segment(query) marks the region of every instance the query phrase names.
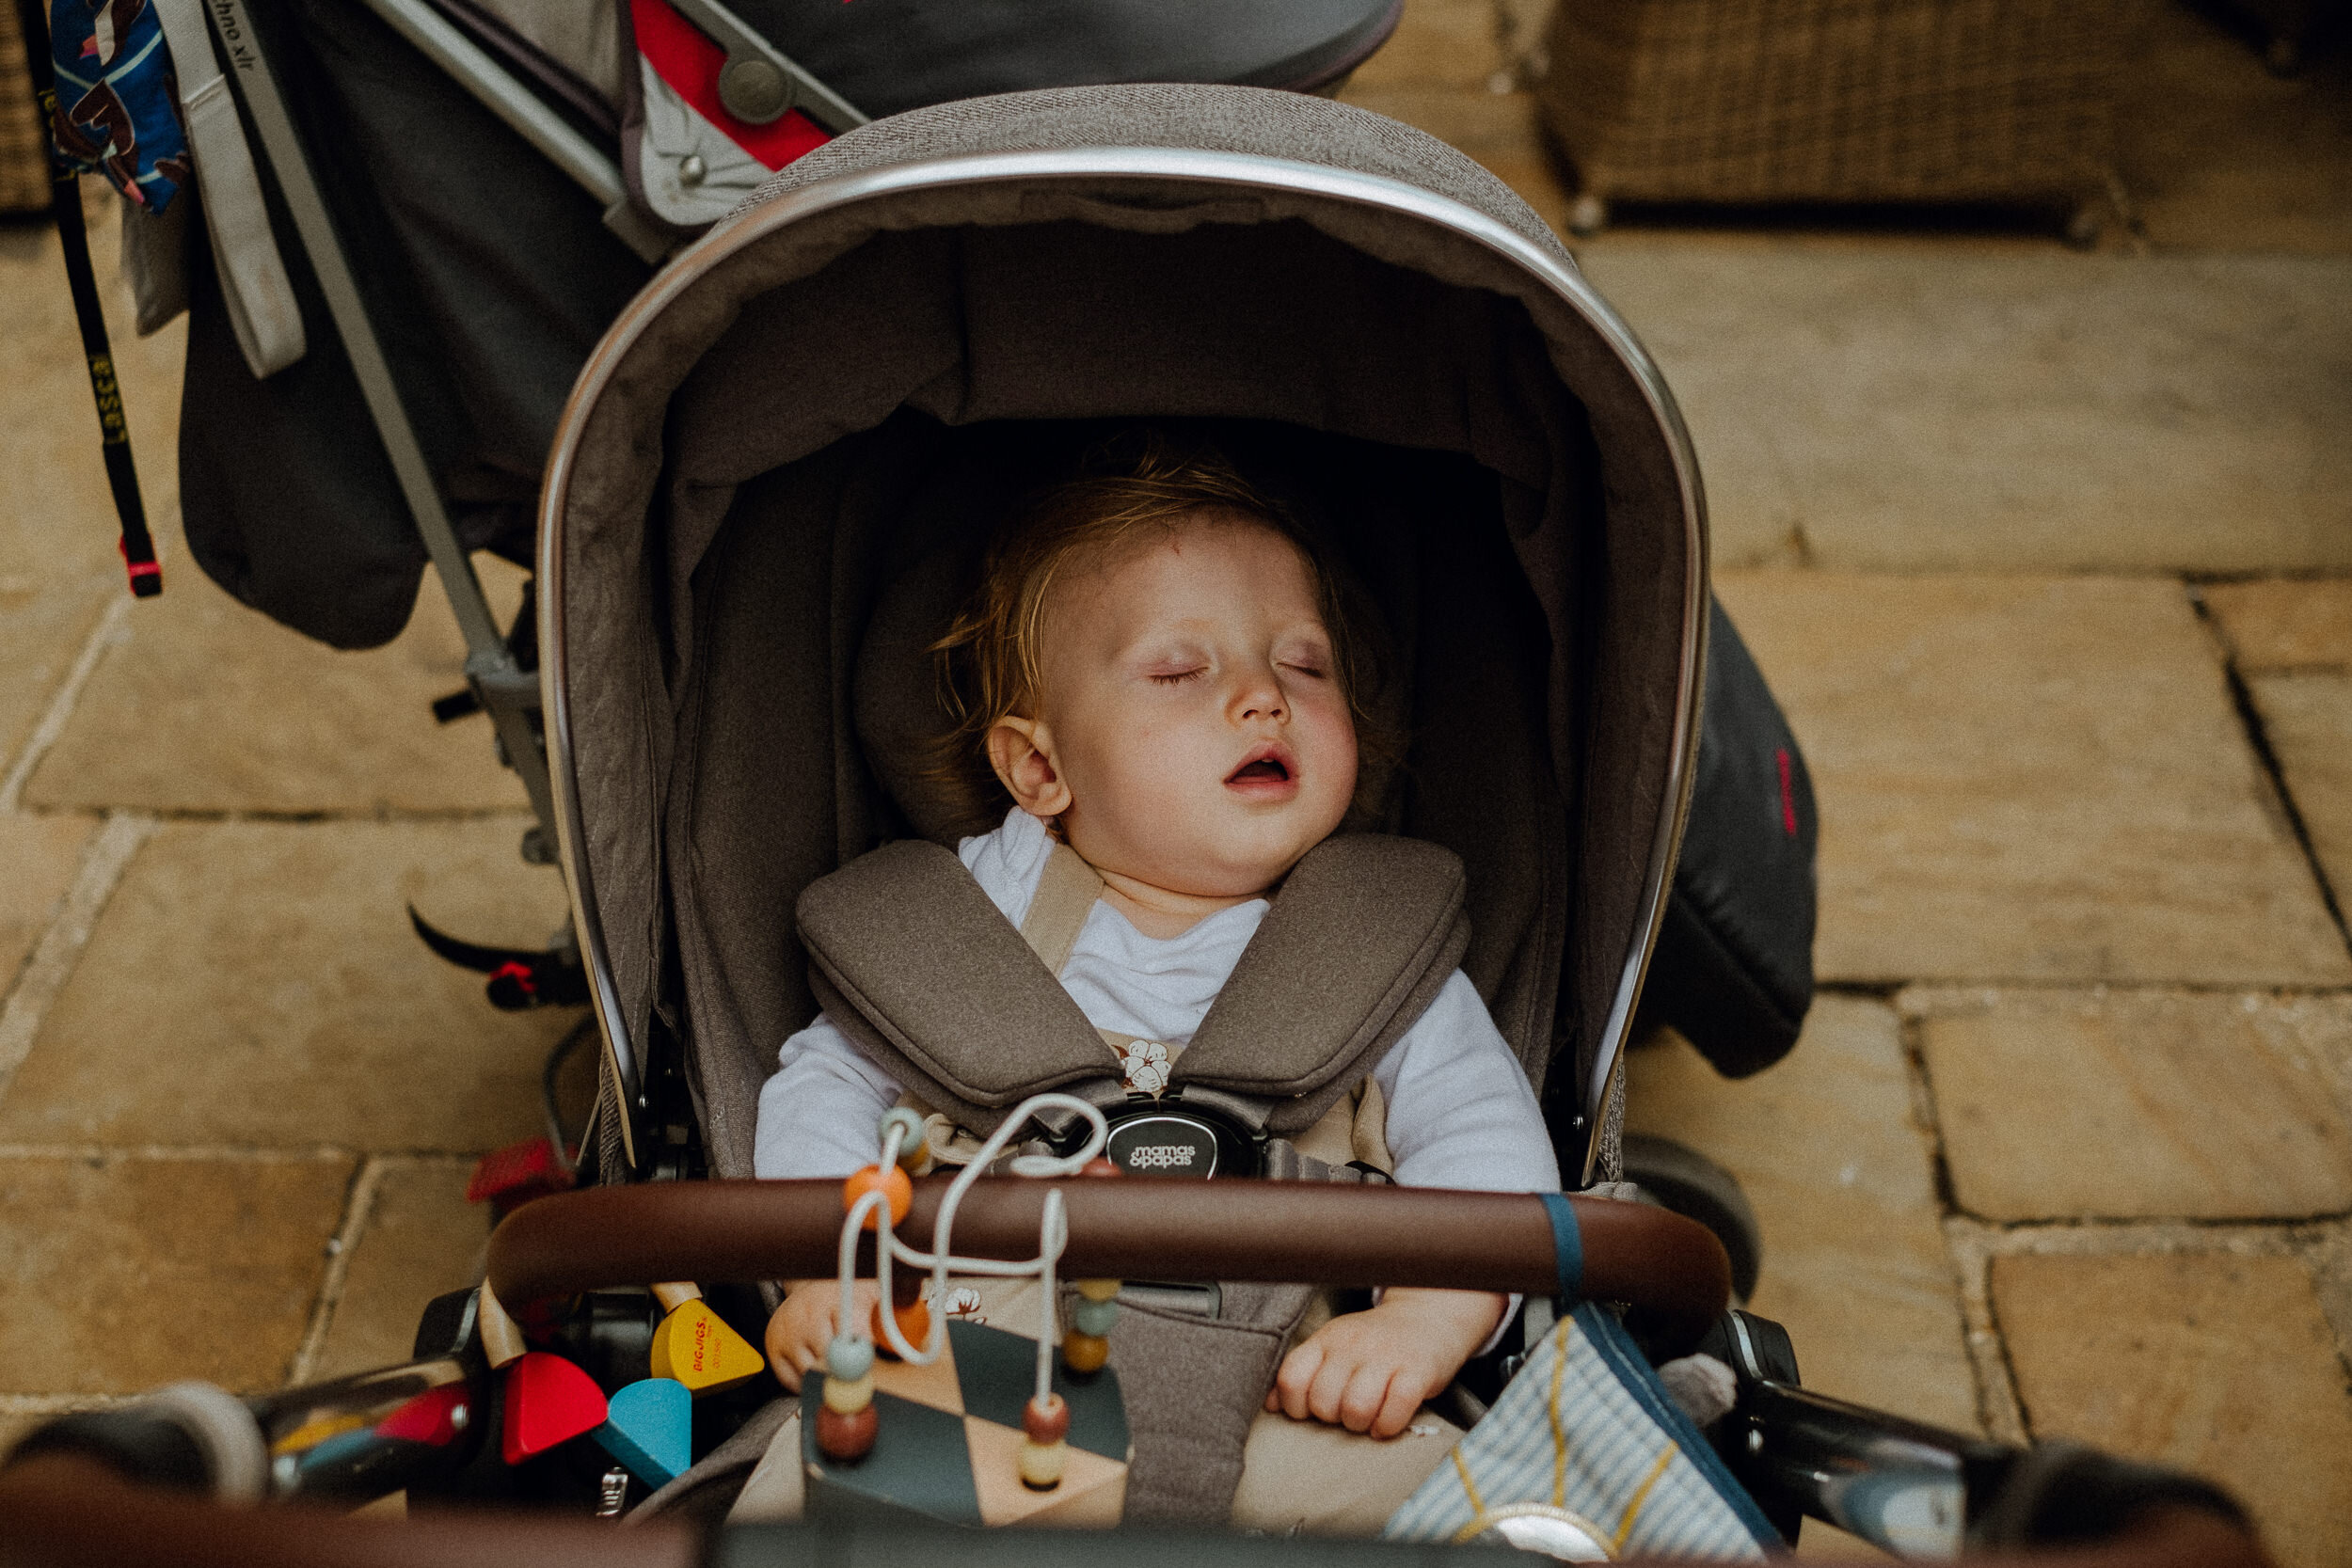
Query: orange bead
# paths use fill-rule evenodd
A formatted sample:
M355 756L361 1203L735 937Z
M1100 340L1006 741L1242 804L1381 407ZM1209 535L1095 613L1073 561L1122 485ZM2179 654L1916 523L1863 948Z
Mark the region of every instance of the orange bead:
M1119 1165L1107 1157L1098 1156L1080 1168L1079 1176L1092 1178L1120 1178L1124 1173Z
M1073 1332L1065 1335L1061 1348L1062 1358L1068 1370L1079 1376L1088 1376L1101 1370L1107 1360L1109 1347L1107 1338Z
M864 1167L843 1181L843 1198L845 1213L851 1210L867 1193L878 1189L883 1192L894 1226L903 1221L910 1210L912 1199L912 1182L903 1168L894 1164L886 1173L875 1164ZM877 1216L869 1211L864 1221L864 1228L870 1230L878 1227Z
M930 1314L926 1303L919 1299L909 1305L897 1307L894 1313L899 1331L909 1344L920 1349L926 1345L930 1326ZM882 1305L876 1302L871 1335L878 1354L896 1359L896 1352L882 1329L881 1316Z

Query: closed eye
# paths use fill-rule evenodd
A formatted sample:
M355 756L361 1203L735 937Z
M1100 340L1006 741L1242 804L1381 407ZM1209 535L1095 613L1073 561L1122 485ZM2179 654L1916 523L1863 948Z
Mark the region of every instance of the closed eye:
M1171 687L1181 685L1200 677L1205 673L1205 667L1196 667L1188 670L1173 672L1157 672L1150 674L1149 678L1153 684Z

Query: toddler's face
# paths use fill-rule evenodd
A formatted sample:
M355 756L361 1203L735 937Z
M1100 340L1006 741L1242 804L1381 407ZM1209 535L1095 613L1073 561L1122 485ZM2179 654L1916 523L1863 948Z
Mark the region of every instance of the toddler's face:
M1003 746L992 736L992 754L1017 800L1040 816L1058 815L1064 836L1091 864L1174 892L1205 897L1261 894L1341 823L1356 789L1357 739L1309 564L1288 539L1248 517L1200 511L1107 551L1072 561L1048 593L1041 632L1041 693L1024 745Z

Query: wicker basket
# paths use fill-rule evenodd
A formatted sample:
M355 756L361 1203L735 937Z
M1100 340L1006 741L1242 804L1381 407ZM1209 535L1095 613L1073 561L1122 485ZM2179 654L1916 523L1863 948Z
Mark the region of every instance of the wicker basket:
M1714 202L2062 202L2084 212L2108 186L2114 138L2114 88L2122 49L2122 0L1560 0L1551 24L1541 99L1549 128L1581 182L1577 227L1597 226L1609 199Z
M48 138L33 99L18 14L13 5L0 5L0 213L46 212L51 204L51 178Z

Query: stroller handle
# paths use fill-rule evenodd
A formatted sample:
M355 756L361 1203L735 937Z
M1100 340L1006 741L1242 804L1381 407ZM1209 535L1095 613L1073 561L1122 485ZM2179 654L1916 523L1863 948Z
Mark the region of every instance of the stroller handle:
M1538 1195L1293 1182L1133 1178L1117 1181L987 1179L974 1182L955 1217L954 1245L963 1254L1013 1260L1034 1254L1045 1192L1062 1193L1070 1238L1058 1268L1066 1277L1286 1282L1360 1287L1433 1287L1550 1295L1559 1289L1552 1221ZM487 1274L494 1291L513 1309L593 1290L668 1280L750 1282L832 1275L844 1212L839 1180L701 1180L602 1187L540 1198L514 1212L491 1237ZM1730 1303L1731 1269L1721 1243L1701 1224L1659 1207L1617 1200L1571 1198L1581 1241L1581 1297L1628 1303L1655 1314L1661 1338L1677 1354L1694 1343ZM925 1245L947 1180L919 1181L901 1234Z

